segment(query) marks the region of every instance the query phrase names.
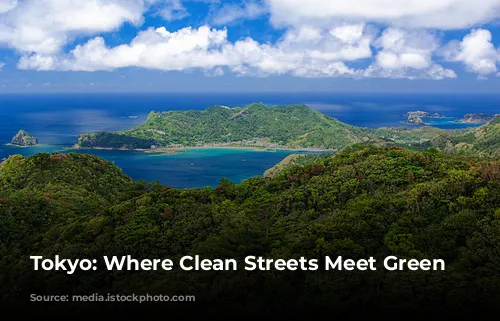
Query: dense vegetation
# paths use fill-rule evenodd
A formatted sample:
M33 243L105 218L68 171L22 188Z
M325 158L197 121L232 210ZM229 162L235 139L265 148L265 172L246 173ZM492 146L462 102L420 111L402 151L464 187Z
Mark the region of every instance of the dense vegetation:
M348 125L311 109L304 105L298 105L267 107L262 104L253 104L243 108L231 108L219 106L215 106L202 111L189 111L151 112L146 122L130 130L115 133L119 138L134 137L143 140L142 147L150 148L151 143L164 147L176 144L187 146L210 143L223 143L262 140L254 144L275 144L292 147L308 147L339 148L352 143L360 142L365 130L360 128ZM109 143L109 136L104 136L98 140L89 140L87 135L80 135L79 145L83 147L91 147L95 146L112 147Z
M397 146L420 150L434 147L447 152L462 153L471 152L499 155L500 129L499 118L484 126L474 129L449 131L431 127L424 127L412 130L402 128L387 128L373 129L357 127L346 124L303 105L296 105L267 107L262 104L253 104L243 108L232 108L217 106L201 111L189 111L151 112L146 122L132 129L113 133L100 132L80 135L78 142L79 147L94 147L140 149L148 149L152 147L169 147L177 145L192 146L208 144L242 142L246 144L265 147L291 147L337 149L360 142L367 142L387 146Z
M387 312L412 309L419 313L435 309L454 310L496 308L500 298L500 165L497 160L443 154L435 150L417 152L396 148L355 145L333 156L315 158L310 162L285 168L272 178L254 178L237 185L223 179L216 188L178 190L156 184L132 181L110 163L89 155L57 155L39 154L31 157L13 156L0 165L0 294L4 303L26 302L30 293L87 294L97 292L183 294L195 294L197 304L155 305L169 315L177 308L187 311L210 311L218 315L225 313L247 317L253 314L278 312L283 314L327 310L332 314L351 313L376 310ZM355 259L393 255L403 258L440 258L446 261L446 271L426 272L407 271L340 272L336 271L250 272L243 270L224 272L186 272L181 270L149 272L109 272L104 269L67 276L61 272L34 272L28 255L60 256L66 258L99 258L104 255L131 255L137 258L178 258L189 254L209 258L243 258L248 255L263 256L269 258L318 258L340 255ZM104 303L98 303L95 308L101 309Z
M138 149L149 149L157 144L157 142L150 138L146 139L136 137L122 133L95 132L79 136L77 145L81 147L90 147L118 149L125 149L129 150Z
M402 146L418 150L424 150L428 148L435 148L448 153L471 154L481 154L493 156L500 156L500 117L496 116L492 121L485 125L478 127L465 130L441 130L437 128L429 127L423 127L411 130L400 128L380 128L375 130L375 136L382 138L394 143L398 146Z

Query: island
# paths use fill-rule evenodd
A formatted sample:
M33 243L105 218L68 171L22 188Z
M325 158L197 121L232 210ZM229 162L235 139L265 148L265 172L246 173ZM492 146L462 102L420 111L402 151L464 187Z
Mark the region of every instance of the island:
M473 124L485 124L489 122L495 118L495 116L494 115L480 114L476 114L470 113L472 114L466 114L463 118L456 120L453 121L455 122Z
M411 111L406 114L407 118L404 122L404 123L418 125L426 125L426 124L423 120L423 118L442 118L446 117L436 113L430 113L425 111L421 111L417 110L418 111Z
M13 137L11 141L11 145L19 146L24 147L33 146L38 144L38 139L30 134L24 130L19 130L17 134Z
M451 153L468 152L500 155L500 117L496 117L483 126L459 130L445 130L430 126L421 126L411 129L404 127L380 128L374 129L349 125L310 108L305 105L268 106L258 103L242 107L213 106L205 110L172 111L164 112L151 111L146 122L132 129L114 132L93 132L79 135L75 148L84 149L105 149L136 150L148 152L163 152L169 154L192 148L250 148L264 150L274 150L279 149L295 151L337 151L348 146L358 143L372 144L381 147L402 147L417 150L432 148ZM423 117L440 118L445 116L420 111L410 112L410 118L415 117L415 122Z
M350 144L362 142L362 137L366 136L366 129L346 124L303 105L276 106L268 107L263 104L257 103L244 107L214 106L202 111L190 110L186 111L150 112L146 122L132 129L110 133L106 132L100 132L88 133L80 135L75 147L80 148L96 148L138 150L150 151L155 150L218 147L224 148L233 147L266 149L317 150L334 150Z

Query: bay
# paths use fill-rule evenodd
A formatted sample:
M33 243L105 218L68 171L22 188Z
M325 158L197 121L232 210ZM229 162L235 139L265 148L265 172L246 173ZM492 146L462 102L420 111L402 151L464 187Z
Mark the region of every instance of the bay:
M306 104L312 108L352 125L368 127L407 126L401 123L407 111L420 110L442 114L450 118L429 120L431 125L446 129L465 128L471 125L452 122L468 113L479 113L494 114L499 112L500 95L468 95L430 94L426 95L404 94L387 94L381 95L363 94L311 93L166 93L68 94L0 94L0 160L14 154L31 155L38 152L67 152L76 141L79 134L94 131L113 131L131 128L143 122L151 110L161 111L174 110L202 110L214 105L243 106L255 102L261 102L267 105ZM161 155L127 151L87 150L75 151L81 153L90 153L113 162L132 178L153 181L157 180L163 184L178 188L216 186L223 176L237 183L252 176L258 176L291 153L287 151L264 152L244 149L213 149L190 150L174 155ZM22 148L6 145L20 128L39 138L41 146Z

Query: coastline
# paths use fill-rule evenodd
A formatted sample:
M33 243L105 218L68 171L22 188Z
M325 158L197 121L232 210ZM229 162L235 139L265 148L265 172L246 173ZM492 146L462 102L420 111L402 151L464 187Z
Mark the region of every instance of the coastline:
M223 149L246 150L250 150L258 152L288 151L295 152L334 152L338 151L333 149L311 148L298 148L282 146L276 147L269 147L245 145L223 145L205 144L207 145L178 147L170 147L151 149L135 149L119 148L97 147L83 147L76 145L65 149L92 150L104 150L127 151L141 152L153 154L172 155L188 151L189 150L214 149Z
M21 148L30 148L43 146L43 144L29 145L23 146L25 145L19 145L10 143L7 143L3 145L6 146Z

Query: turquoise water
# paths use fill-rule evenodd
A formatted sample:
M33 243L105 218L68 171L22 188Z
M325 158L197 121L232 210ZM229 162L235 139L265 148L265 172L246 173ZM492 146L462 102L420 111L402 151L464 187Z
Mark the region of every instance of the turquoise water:
M304 103L317 110L352 125L368 127L401 126L407 112L414 110L434 112L450 117L445 119L427 119L432 126L448 129L470 127L470 125L451 122L468 113L497 114L500 106L500 95L394 94L377 95L373 94L304 93L217 93L197 94L189 93L139 94L131 93L109 94L52 94L0 95L0 160L14 154L30 155L39 152L68 152L64 147L72 146L77 140L78 134L95 131L112 131L129 129L145 121L150 110L164 111L171 110L205 109L213 105L242 106L255 102L271 105ZM156 181L177 188L215 186L223 176L236 183L249 177L262 175L265 170L275 165L290 153L286 151L270 152L260 152L249 150L202 149L169 156L122 151L86 150L78 153L91 153L113 162L132 178ZM36 136L43 145L31 148L20 148L2 145L9 142L19 129L24 129Z
M437 118L431 119L427 118L423 118L424 122L429 126L438 127L442 129L459 129L482 126L480 125L482 124L472 124L453 121L457 119L452 117L451 117L448 117L444 118Z
M72 150L60 145L42 145L24 148L4 145L0 147L0 155L20 154L26 156L41 152L56 152L65 153L69 152L90 153L112 162L119 167L128 175L134 179L153 182L157 180L163 184L177 188L186 188L210 186L216 186L220 179L225 177L236 183L253 176L261 176L266 169L273 166L292 152L286 151L256 151L249 149L195 149L172 155L143 153L145 152L100 150Z

